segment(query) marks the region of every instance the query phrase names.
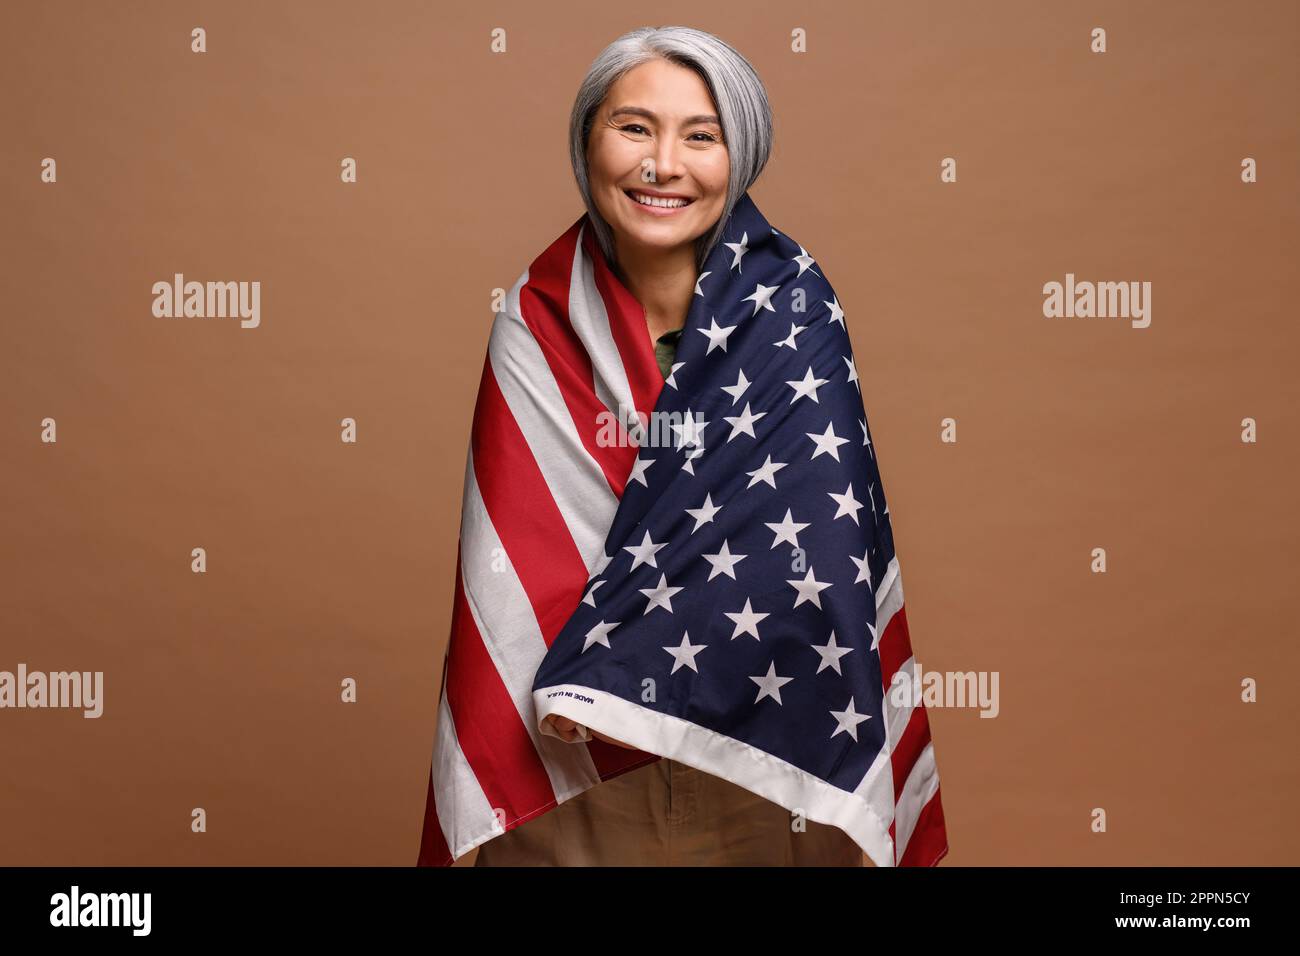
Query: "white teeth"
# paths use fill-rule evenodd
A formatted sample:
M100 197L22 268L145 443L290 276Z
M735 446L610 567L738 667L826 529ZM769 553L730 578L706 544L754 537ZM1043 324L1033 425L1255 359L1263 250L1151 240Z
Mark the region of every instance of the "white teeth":
M689 204L689 200L677 198L671 199L650 196L643 194L634 192L630 194L634 200L641 204L661 207L666 208L678 208Z

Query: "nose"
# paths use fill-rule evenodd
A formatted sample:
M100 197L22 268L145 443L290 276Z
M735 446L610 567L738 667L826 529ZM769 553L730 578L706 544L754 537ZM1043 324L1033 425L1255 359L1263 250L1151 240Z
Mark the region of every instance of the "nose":
M660 136L656 141L653 151L654 170L656 183L661 183L681 177L685 173L682 148L675 135Z

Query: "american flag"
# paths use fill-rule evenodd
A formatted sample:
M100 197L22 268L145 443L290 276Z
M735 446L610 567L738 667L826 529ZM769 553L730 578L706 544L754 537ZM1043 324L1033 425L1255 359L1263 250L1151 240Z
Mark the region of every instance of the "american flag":
M934 751L910 643L891 526L842 307L815 260L797 243L772 229L746 193L704 265L667 382L656 365L641 306L612 273L584 215L521 275L494 321L474 418L467 467L453 611L419 863L439 866L605 780L665 756L732 781L810 819L843 828L879 866L933 866L948 852ZM554 735L548 716L568 716L584 730L586 742L568 743ZM642 749L623 749L591 737L591 729ZM910 681L911 694L890 693Z

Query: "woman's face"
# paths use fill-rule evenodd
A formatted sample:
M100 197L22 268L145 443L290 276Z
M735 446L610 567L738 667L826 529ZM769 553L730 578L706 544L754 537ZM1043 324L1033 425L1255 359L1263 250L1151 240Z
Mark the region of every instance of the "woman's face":
M665 250L692 242L717 224L725 204L729 173L728 153L715 105L702 78L691 70L658 58L634 67L617 80L598 109L588 141L587 156L590 187L596 207L613 230L617 247ZM665 203L650 206L634 198L672 197Z

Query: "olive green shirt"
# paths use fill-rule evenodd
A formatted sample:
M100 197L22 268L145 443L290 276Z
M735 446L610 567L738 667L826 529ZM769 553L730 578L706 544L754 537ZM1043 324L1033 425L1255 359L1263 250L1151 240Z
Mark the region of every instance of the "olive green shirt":
M680 328L663 333L655 342L655 355L662 375L666 380L671 372L679 339L684 329Z

